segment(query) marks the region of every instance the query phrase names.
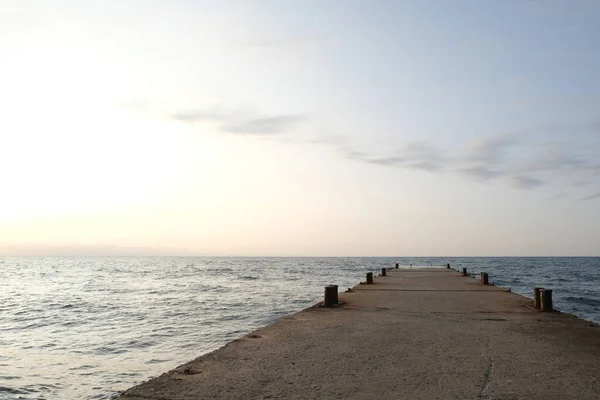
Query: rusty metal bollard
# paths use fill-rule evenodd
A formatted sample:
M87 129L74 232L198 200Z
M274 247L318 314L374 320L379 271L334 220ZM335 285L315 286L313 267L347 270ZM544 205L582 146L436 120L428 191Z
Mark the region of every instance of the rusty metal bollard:
M552 293L552 289L541 289L540 292L540 299L541 311L545 312L549 312L553 311Z
M484 272L483 272L481 274L481 284L485 285L489 285L489 278L488 273Z
M326 307L330 307L338 304L338 285L327 285L329 286L325 286L324 297L324 304Z
M534 287L533 290L533 300L534 308L539 310L540 308L541 310L540 292L543 288L538 287Z

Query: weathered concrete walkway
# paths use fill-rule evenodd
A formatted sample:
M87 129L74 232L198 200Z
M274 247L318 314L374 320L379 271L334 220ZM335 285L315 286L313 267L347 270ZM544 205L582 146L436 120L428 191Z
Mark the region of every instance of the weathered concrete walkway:
M529 308L531 301L498 287L480 285L479 281L445 269L394 269L385 277L377 277L374 285L359 285L351 293L339 293L344 306L333 308L313 307L293 315L125 392L122 398L132 400L265 399L572 399L600 399L600 327L567 314L536 312Z

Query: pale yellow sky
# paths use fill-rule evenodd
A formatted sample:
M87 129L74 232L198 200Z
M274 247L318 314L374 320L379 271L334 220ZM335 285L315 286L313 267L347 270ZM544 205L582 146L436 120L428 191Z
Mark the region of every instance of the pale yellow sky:
M437 9L417 3L393 6L311 2L285 6L271 2L217 4L213 2L108 2L84 4L67 0L42 2L9 0L0 4L0 180L0 254L51 253L145 253L151 254L403 256L434 255L589 255L598 253L600 146L595 108L599 85L592 67L599 61L595 47L572 48L571 60L555 59L564 49L551 36L554 26L536 13L537 33L528 32L532 10L499 10L498 19L516 18L523 38L534 34L549 47L548 54L534 53L532 44L485 22L488 14L464 22L460 13L442 18ZM562 67L550 72L502 64L508 49L534 64L543 60ZM576 69L588 84L580 86L560 70ZM582 19L581 36L589 28ZM577 32L564 40L577 41Z

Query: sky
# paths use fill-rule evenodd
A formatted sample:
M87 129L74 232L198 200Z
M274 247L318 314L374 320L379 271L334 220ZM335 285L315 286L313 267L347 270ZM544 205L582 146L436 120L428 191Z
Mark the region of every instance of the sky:
M410 1L304 0L300 1L0 0L0 255L86 255L365 256L600 256L600 3L596 1Z

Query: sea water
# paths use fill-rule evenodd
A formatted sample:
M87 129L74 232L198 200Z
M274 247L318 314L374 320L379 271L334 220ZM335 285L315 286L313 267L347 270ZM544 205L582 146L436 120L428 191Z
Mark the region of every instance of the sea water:
M121 391L221 346L253 330L311 305L321 299L324 285L337 284L341 291L358 283L368 271L380 271L382 267L393 267L397 262L405 266L412 265L440 266L449 263L456 268L467 267L471 273L488 272L492 282L530 297L534 285L554 289L555 308L600 323L600 258L228 258L164 257L47 257L0 257L0 400L17 399L110 399Z

